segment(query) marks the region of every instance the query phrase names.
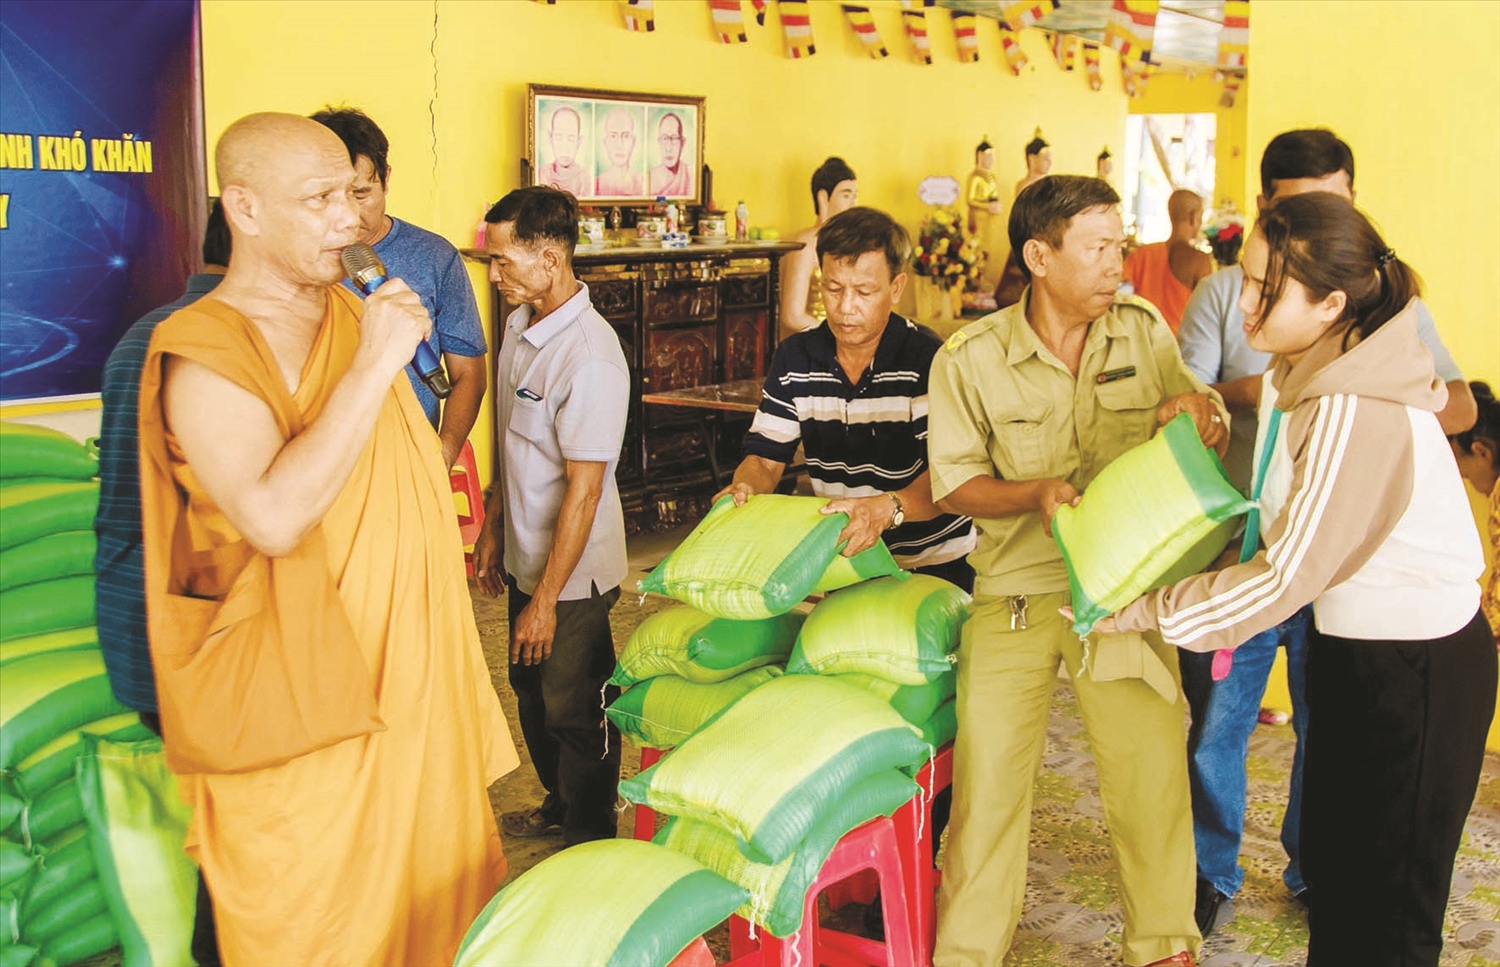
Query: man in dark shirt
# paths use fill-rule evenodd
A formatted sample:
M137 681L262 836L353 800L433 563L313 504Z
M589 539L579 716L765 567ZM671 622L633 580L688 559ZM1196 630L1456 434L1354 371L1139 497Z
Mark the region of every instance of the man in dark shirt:
M139 712L143 723L160 735L156 688L146 626L137 418L140 380L152 334L160 322L211 292L220 283L230 261L231 237L218 199L212 200L202 250L204 270L189 277L183 297L146 314L126 332L108 358L103 371L101 428L99 437L100 501L95 522L97 549L95 557L97 632L112 690L121 703ZM216 967L220 963L211 904L200 873L192 954L199 967Z
M901 567L941 577L972 591L973 571L965 559L976 543L970 519L943 513L933 504L927 464L927 388L930 365L942 341L934 334L891 311L906 283L904 264L911 254L910 236L889 215L868 207L854 207L833 217L819 230L816 247L827 319L822 325L787 337L777 348L759 409L744 442L745 457L724 493L732 493L739 504L751 495L773 491L801 442L814 493L831 499L825 513L845 512L851 518L840 539L848 542L843 553L853 556L883 538Z

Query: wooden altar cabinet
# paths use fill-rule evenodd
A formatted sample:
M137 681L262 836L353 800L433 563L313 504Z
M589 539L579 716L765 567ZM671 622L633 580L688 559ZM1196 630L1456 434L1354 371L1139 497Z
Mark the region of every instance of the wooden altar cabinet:
M616 476L629 529L652 528L703 514L714 491L708 447L717 444L717 461L730 468L738 464L741 438L750 421L749 414L643 405L641 395L765 377L779 326L779 257L802 246L794 242L752 242L673 249L626 247L591 250L581 246L574 255L575 273L589 288L593 304L617 333L633 376L627 426ZM496 297L490 345L497 347L509 307ZM465 256L484 258L483 252L466 249Z

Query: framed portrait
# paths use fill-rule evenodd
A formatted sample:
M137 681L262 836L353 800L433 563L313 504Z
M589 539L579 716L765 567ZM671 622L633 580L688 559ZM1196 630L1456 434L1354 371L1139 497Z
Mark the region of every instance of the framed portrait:
M659 197L695 205L703 203L701 179L703 160L705 98L550 86L531 84L528 93L527 164L530 184L545 184L571 192L583 204L644 205Z

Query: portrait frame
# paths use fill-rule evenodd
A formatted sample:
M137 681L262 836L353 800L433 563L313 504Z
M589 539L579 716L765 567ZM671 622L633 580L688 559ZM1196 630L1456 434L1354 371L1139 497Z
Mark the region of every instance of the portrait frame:
M526 185L549 184L572 192L582 205L638 207L651 204L659 194L681 205L704 205L702 178L705 135L705 97L534 84L529 84L526 139ZM575 142L572 129L575 118L579 126Z

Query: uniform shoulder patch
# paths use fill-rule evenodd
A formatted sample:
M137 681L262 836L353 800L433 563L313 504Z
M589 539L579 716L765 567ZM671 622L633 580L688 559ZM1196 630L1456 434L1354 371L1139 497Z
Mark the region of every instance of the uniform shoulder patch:
M988 330L991 326L991 322L998 314L997 312L969 323L949 336L943 347L950 352L955 351L970 339Z

